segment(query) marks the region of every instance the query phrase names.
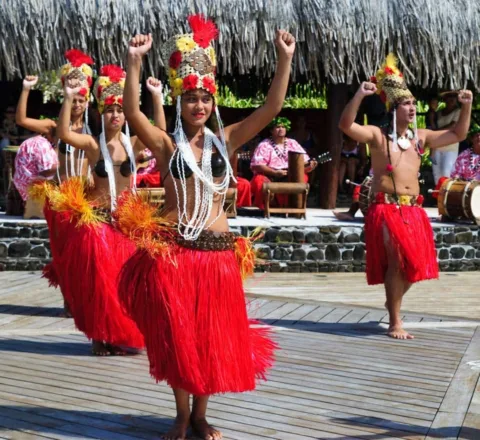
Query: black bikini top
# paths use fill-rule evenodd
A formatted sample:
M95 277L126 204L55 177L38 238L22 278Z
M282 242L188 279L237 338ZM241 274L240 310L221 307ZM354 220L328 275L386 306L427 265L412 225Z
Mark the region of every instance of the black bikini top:
M97 162L94 168L94 171L97 176L101 178L108 178L108 173L105 166L105 160L101 157ZM130 159L124 161L119 165L114 165L120 167L120 174L124 177L130 177L132 173L131 167L131 163Z
M224 176L226 172L226 163L224 157L219 153L213 153L211 159L212 176L216 178ZM179 170L177 166L177 160L175 156L170 170L172 175L175 179L180 179L180 174ZM183 163L185 178L188 178L192 176L193 172L187 164ZM174 156L179 155L178 150L174 154ZM184 162L182 157L179 161ZM201 165L201 163L198 164Z

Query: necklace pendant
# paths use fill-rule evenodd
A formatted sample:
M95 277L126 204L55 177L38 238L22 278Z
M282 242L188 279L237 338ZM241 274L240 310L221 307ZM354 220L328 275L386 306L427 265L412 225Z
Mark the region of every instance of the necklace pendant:
M405 151L411 147L411 142L408 138L402 137L397 140L397 142L400 148Z

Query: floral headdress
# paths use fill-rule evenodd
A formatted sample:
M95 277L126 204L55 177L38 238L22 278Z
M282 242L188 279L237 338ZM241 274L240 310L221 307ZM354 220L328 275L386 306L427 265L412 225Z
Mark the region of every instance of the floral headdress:
M372 82L376 83L377 87L377 92L384 103L386 104L387 110L393 109L393 124L391 136L392 137L393 151L398 151L398 142L396 118L396 111L395 107L401 100L414 98L407 86L403 77L403 75L397 67L398 61L393 53L388 54L384 63L377 72L375 77L370 78ZM416 117L414 120L414 130L410 139L410 134L407 139L403 140L406 146L401 149L409 147L411 138L415 138L415 143L417 150L421 155L419 148Z
M480 126L478 124L474 123L475 124L472 124L469 131L468 136L471 137L475 135L480 133Z
M90 66L94 63L92 58L80 50L76 49L71 49L65 52L65 57L68 61L68 63L62 66L60 70L60 75L63 86L66 80L73 79L80 81L81 87L79 94L83 95L88 101L90 97L90 89L92 82L93 72Z
M291 126L291 122L288 118L284 117L275 117L268 126L270 128L272 128L278 126L282 126L288 131L290 130Z
M390 53L387 57L381 68L377 71L376 76L371 78L371 81L377 84L377 92L380 96L382 100L386 105L388 110L402 99L409 99L414 97L407 87L403 75L397 67L398 61L394 54Z
M97 101L97 106L100 114L103 114L105 106L116 105L123 106L123 94L125 83L126 72L118 65L105 65L100 71L100 75L95 82L94 91L95 97Z
M187 17L193 33L177 35L168 40L164 48L163 53L164 64L168 68L169 78L169 82L172 89L172 97L175 98L190 90L202 89L215 96L217 89L215 78L217 61L212 42L218 35L218 30L215 24L211 20L207 20L203 15L199 14Z

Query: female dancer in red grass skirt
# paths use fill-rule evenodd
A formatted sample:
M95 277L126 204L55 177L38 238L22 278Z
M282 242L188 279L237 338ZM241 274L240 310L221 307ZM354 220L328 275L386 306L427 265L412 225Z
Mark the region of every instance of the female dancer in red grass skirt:
M265 378L266 369L272 365L275 345L269 337L269 329L252 326L247 317L241 270L246 265L253 269L252 252L246 245L246 240L240 240L230 233L223 207L224 198L233 174L228 159L241 146L263 129L281 109L287 88L295 44L294 36L279 30L276 39L279 58L276 73L265 104L242 122L223 128L214 100L216 61L211 41L218 35L215 25L201 16L193 16L188 19L193 33L175 36L167 42L163 52L166 65L170 66L169 75L177 113L175 130L172 136L152 126L139 109L138 87L142 58L152 46L151 36L137 35L130 42L124 106L127 118L144 144L151 150L157 161L166 193L165 207L160 213L132 198L119 202L118 213L119 226L125 233L130 233L141 247L123 267L119 283L120 298L144 335L150 364L150 372L157 381L166 381L173 389L176 401L177 415L174 425L164 439L184 439L189 426L201 439L219 439L223 435L206 422L207 403L210 394L254 390L256 378ZM219 125L216 134L207 127L213 119ZM190 409L190 395L195 396Z
M135 245L110 225L111 213L116 205L117 194L129 188L131 180L135 181L135 158L144 147L136 138L130 138L127 125L125 134L121 132L125 122L122 108L125 73L119 66L110 65L102 68L94 89L99 111L102 116L102 132L98 140L87 134L79 134L69 130L69 118L73 97L78 92L79 84L74 80L68 80L65 85L65 96L57 129L59 137L65 142L85 152L92 170L93 186L83 179L76 177L68 179L50 197L53 209L68 222L68 227L60 229L61 236L55 238L64 242L61 261L62 269L61 286L71 310L77 328L93 340L92 353L96 355L124 354L119 345L140 348L144 346L144 340L136 325L124 312L118 300L116 280L122 265L135 250Z
M37 84L39 78L35 76L27 76L23 82L22 92L16 109L16 123L21 126L31 131L38 133L46 138L51 144L59 147L57 151L59 163L56 174L56 182L59 183L69 177L74 176L86 176L89 172L88 163L83 152L75 149L71 146L59 141L56 133L57 121L48 118L40 119L35 119L27 116L27 109L28 99L31 88ZM81 86L79 92L73 99L69 124L69 129L77 133L91 133L88 124L88 106L93 72L91 66L93 62L92 58L78 49L72 49L65 52L65 56L68 62L60 68L59 74L63 82L71 78L75 78L79 81ZM49 282L51 286L59 287L59 277L63 274L57 269L64 243L58 240L50 239L52 261L43 268L43 275ZM63 224L56 221L55 214L51 209L50 203L46 202L44 206L44 213L48 228L50 237L64 235L59 231ZM44 185L34 185L28 196L43 202L45 197ZM65 316L70 317L68 305L64 300Z

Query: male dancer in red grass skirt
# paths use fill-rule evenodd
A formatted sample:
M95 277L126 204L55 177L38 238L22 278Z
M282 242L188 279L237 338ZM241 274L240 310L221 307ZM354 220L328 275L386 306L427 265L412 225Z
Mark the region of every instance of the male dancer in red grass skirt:
M416 102L397 67L397 59L391 54L371 82L364 82L344 110L338 128L358 142L370 144L374 178L372 183L375 197L367 215L365 224L367 255L367 284L385 284L386 304L389 314L388 336L398 339L413 339L411 335L404 330L400 312L403 297L413 283L424 280L438 278L438 267L432 229L428 218L422 206L423 198L419 193L418 175L423 151L427 145L432 149L459 142L466 138L469 125L472 102L472 93L466 89L458 92L458 100L462 105L460 119L456 125L447 130L434 131L416 128ZM378 92L383 97L392 116L390 127L386 130L370 125L362 126L354 122L363 98ZM408 127L413 123L413 130Z

